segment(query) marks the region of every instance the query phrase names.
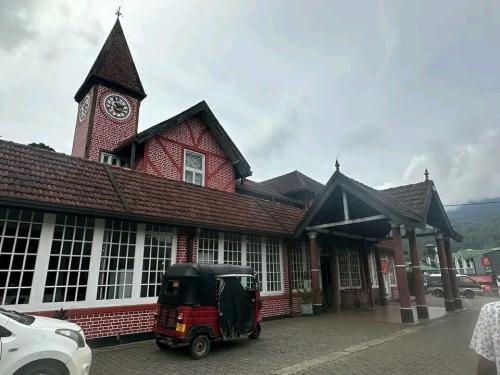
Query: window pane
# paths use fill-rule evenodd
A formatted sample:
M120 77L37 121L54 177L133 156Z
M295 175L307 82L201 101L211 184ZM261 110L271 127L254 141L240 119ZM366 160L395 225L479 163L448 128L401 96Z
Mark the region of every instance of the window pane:
M262 281L262 241L261 237L255 236L247 236L247 265L253 268L255 274L258 281Z
M186 170L185 172L185 176L184 181L189 183L193 183L193 172Z
M104 238L102 247L99 279L98 282L97 299L113 299L130 298L131 295L127 292L132 288L132 273L126 270L133 267L135 250L136 226L127 221L115 220L106 219Z
M203 175L199 173L195 173L195 177L194 184L199 185L203 185Z
M142 274L141 297L157 297L161 281L161 277L166 269L172 262L172 229L165 225L147 224L146 227L144 252L143 259Z
M267 283L267 291L270 292L281 291L282 286L281 283L281 271L280 248L278 239L270 238L266 238L266 263L267 271L266 269Z
M224 263L227 264L237 265L241 265L241 237L239 234L225 233L224 236Z
M203 156L198 154L195 154L190 152L186 152L186 167L189 168L197 170L202 171L203 167L202 168L203 162Z
M32 285L32 275L37 257L38 247L38 242L40 237L43 214L28 210L21 210L9 208L0 208L0 246L0 288L4 288L0 294L0 305L8 304L12 305L29 303L30 289Z
M214 231L206 230L202 230L198 240L198 263L207 263L214 264L218 262L218 233Z

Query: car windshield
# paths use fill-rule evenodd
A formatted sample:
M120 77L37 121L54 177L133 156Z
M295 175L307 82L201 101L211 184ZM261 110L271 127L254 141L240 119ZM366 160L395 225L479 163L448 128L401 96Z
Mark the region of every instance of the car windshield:
M7 310L3 308L0 307L0 313L22 324L29 325L31 325L35 319L35 317L12 310Z

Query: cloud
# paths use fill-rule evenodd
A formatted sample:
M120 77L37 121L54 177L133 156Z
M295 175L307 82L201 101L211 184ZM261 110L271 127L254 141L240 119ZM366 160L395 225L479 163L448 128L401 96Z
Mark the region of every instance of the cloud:
M442 144L436 144L431 147L427 147L424 153L413 156L403 175L403 180L407 183L423 180L423 171L428 167L431 177L435 180L442 199L448 204L462 203L477 199L498 197L500 193L500 176L498 172L498 164L500 160L500 126L484 131L468 142L447 148Z
M17 47L25 41L28 40L34 39L37 35L31 24L32 18L32 12L35 5L35 0L28 0L24 1L4 1L0 2L0 47L6 50L11 50Z

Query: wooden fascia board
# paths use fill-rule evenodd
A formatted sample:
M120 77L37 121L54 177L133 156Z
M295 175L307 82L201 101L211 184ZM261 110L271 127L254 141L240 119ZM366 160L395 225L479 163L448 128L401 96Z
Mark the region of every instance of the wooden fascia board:
M339 185L354 196L362 201L369 206L380 212L380 214L384 215L391 221L403 224L408 224L415 225L417 222L420 226L421 223L409 219L404 217L393 209L383 202L377 197L372 195L356 186L347 180L341 180Z
M325 202L330 196L338 185L336 181L337 173L335 172L327 183L326 187L321 194L318 199L313 204L305 214L303 218L297 227L294 233L294 237L297 238L301 235L312 219L318 212L324 204Z
M338 222L328 223L311 226L306 227L306 230L311 230L324 229L341 226L353 224L362 223L380 220L386 219L386 216L382 215L373 215L375 216L370 216L361 218L351 219Z

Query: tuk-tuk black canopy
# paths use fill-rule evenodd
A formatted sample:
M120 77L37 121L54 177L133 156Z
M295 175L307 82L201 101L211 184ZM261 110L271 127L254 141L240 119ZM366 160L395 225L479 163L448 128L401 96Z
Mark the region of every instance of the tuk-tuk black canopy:
M217 305L217 277L225 275L254 275L252 267L220 264L177 263L168 267L163 277L158 303L174 306L172 305ZM175 282L176 280L179 285L174 291L169 287L169 283Z

